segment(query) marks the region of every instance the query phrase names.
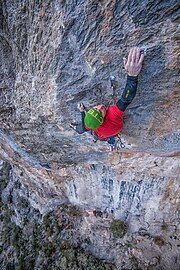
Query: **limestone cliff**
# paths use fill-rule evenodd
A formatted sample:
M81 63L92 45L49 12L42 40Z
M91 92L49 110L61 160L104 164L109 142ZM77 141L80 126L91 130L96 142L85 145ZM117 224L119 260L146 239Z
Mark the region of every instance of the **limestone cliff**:
M36 220L33 228L40 226L51 227L50 240L43 242L47 248L44 254L53 256L52 262L46 260L42 267L43 257L36 245L36 253L31 241L28 255L23 254L23 249L13 249L13 243L1 238L1 249L0 262L4 269L31 269L44 269L48 264L50 269L108 269L179 269L178 252L178 241L179 173L178 169L179 143L179 94L178 81L179 69L178 0L162 1L72 0L37 1L19 0L3 0L0 4L0 154L2 161L2 175L1 196L2 216L8 211L10 228L18 227L21 232L15 233L16 238L20 239L20 234L25 235L29 227L23 230L23 226L28 225L32 217ZM106 143L100 142L93 144L90 134L78 135L68 126L71 121L80 121L80 116L76 108L77 102L83 102L88 107L100 103L108 105L116 102L124 89L126 78L122 58L127 55L129 48L136 45L140 46L145 52L145 60L139 79L138 93L125 113L124 126L121 137L125 147L114 153L107 153ZM68 237L69 232L70 245L77 250L65 255L56 247ZM114 230L120 227L120 223L117 228L113 225L116 220L124 222L126 231L122 238ZM51 229L59 215L66 217L62 223L61 230ZM52 226L44 226L43 216L49 215L49 211L54 211L50 218ZM102 211L102 215L95 217L88 214L93 208ZM110 83L110 76L115 76L116 89L113 94ZM77 252L82 248L92 254L79 258L82 254ZM32 264L26 264L29 252L33 254ZM11 256L11 264L8 266L5 254ZM18 203L21 199L26 200L24 211L22 205ZM76 205L75 216L68 209ZM67 262L70 257L74 260L73 266ZM104 260L101 264L91 255ZM52 242L53 238L53 248L49 251L48 247ZM1 226L2 232L5 225L4 220ZM85 264L75 262L87 260ZM42 227L43 236L47 234ZM12 233L6 233L10 239ZM38 245L42 244L38 238Z

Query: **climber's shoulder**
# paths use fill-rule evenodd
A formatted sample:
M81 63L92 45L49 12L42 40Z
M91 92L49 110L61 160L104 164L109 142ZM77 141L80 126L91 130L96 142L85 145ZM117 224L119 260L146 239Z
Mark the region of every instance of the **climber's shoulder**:
M107 109L107 116L122 117L123 117L124 113L124 112L120 110L118 106L115 104L114 105L110 105Z

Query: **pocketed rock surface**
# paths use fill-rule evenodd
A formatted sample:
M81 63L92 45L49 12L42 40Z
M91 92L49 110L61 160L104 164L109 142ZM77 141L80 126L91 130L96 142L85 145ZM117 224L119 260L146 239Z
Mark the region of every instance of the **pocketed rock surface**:
M0 4L0 146L1 170L1 213L0 264L2 269L130 269L180 269L178 232L179 184L179 109L178 105L179 99L178 76L179 72L178 1L83 1L49 1L3 0ZM137 44L145 53L145 59L139 81L137 95L126 111L121 139L125 147L114 153L109 153L105 142L93 143L90 134L77 135L68 125L72 122L78 122L81 118L76 108L78 102L83 102L87 108L99 104L109 105L115 103L123 92L126 80L126 76L122 59L127 56L129 49ZM110 83L110 76L115 76L116 89L114 95ZM95 208L99 214L95 217L92 212Z

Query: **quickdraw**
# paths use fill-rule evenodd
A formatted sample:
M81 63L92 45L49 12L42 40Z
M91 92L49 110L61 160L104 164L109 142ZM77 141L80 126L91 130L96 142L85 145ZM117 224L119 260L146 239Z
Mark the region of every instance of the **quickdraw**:
M120 134L117 135L118 140L117 143L120 147L121 148L125 148L125 145L122 141Z

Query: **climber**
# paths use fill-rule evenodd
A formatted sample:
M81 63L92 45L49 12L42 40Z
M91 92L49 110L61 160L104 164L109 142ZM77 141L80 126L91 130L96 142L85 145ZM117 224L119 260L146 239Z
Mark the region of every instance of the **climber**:
M83 103L77 105L78 110L81 112L82 122L78 124L71 123L71 127L76 130L77 133L81 134L88 131L91 131L95 141L100 140L107 141L109 146L109 150L112 151L117 149L116 144L115 138L119 133L122 129L123 123L123 118L124 112L127 107L132 101L136 95L138 80L138 74L140 73L144 56L143 52L141 52L139 46L131 48L127 59L123 57L124 66L127 73L127 78L126 85L121 97L114 106L112 105L106 108L103 104L94 107L90 109L86 113L86 109Z

